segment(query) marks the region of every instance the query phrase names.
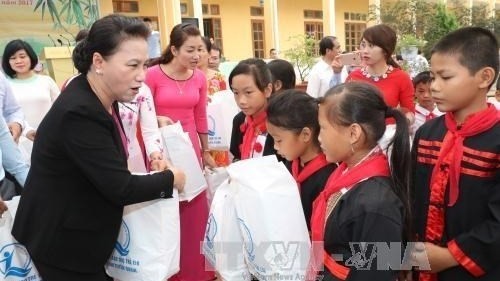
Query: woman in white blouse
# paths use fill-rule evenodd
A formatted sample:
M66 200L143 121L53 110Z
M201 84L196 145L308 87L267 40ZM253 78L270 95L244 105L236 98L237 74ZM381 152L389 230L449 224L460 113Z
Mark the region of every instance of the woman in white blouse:
M129 170L132 172L148 172L152 170L162 170L168 164L163 156L163 144L157 121L155 108L149 87L144 82L133 101L125 103L123 102L119 103L119 108L120 116L124 129L127 140L128 150L129 155L128 160ZM143 141L145 152L141 149L141 143L138 138L138 131ZM163 167L151 167L150 164L155 160L163 160L161 161L155 161L156 165L160 165Z
M7 76L15 97L18 103L21 107L25 116L25 123L23 127L23 135L32 140L34 139L36 130L41 121L49 110L60 91L54 80L50 76L35 74L34 69L38 62L38 59L32 47L27 42L17 39L9 42L5 48L2 59L2 68Z

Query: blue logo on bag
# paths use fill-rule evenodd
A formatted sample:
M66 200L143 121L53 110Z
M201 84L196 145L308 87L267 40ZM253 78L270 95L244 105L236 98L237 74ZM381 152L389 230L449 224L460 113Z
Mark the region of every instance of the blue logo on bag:
M210 115L208 115L208 136L212 137L215 136L216 132L214 131L216 130L215 119Z
M254 253L255 249L251 233L249 229L246 225L242 219L238 218L238 220L240 228L241 233L245 242L244 245L245 250L247 253L248 257L252 262L255 258L255 257Z
M0 271L4 277L14 276L15 277L20 277L24 278L29 274L32 268L31 265L31 259L25 247L18 243L13 243L7 245L0 249ZM14 261L13 259L15 254L16 258Z
M117 240L115 244L115 249L121 256L125 256L128 255L129 251L130 241L130 232L128 227L124 220L122 222L121 229Z
M207 227L205 235L205 238L207 242L207 245L209 249L213 249L214 245L213 241L216 235L217 231L217 223L212 213L210 215L207 222Z

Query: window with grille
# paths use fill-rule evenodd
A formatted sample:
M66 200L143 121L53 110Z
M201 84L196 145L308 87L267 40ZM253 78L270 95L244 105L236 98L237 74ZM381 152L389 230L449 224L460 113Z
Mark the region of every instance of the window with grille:
M213 15L220 15L220 9L219 5L215 4L211 4L213 5L210 5L210 14Z
M309 19L323 19L323 11L319 10L304 10L304 18Z
M112 2L113 6L113 12L118 13L138 13L139 11L139 5L138 1L114 1Z
M208 15L209 13L209 11L208 4L202 4L202 14L204 15Z
M264 21L262 20L253 20L251 21L252 31L253 52L255 58L263 58L265 57L264 36Z
M251 16L264 16L264 11L263 7L250 7L250 12Z
M366 28L366 23L345 22L345 43L344 50L350 52L354 51L358 49L362 34Z
M305 29L305 34L312 38L316 40L315 49L315 55L319 57L319 42L323 37L324 35L323 30L323 26L322 22L306 22L304 23Z

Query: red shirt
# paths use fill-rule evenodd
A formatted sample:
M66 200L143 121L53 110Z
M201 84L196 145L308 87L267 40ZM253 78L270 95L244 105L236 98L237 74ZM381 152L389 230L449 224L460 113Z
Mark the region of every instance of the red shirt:
M346 82L353 81L360 81L367 82L377 87L383 93L383 97L387 105L393 108L395 108L399 106L402 107L404 112L411 111L409 112L415 112L414 93L413 85L410 77L406 72L398 68L394 68L392 72L388 73L387 77L376 82L369 78L365 77L362 73L361 69L357 69L351 72L347 77ZM387 122L393 124L395 121Z

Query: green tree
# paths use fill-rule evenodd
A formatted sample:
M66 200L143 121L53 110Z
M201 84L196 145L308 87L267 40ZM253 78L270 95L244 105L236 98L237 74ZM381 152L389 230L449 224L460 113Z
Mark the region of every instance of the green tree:
M428 58L431 52L430 51L434 45L437 41L450 32L460 27L456 17L453 13L447 11L446 6L442 4L437 4L437 11L435 15L431 20L428 28L424 34L424 40L426 40L428 45L424 48L424 52Z
M289 38L292 43L292 47L284 52L285 55L290 61L298 70L301 81L304 82L308 75L315 62L314 59L316 41L311 37L307 35L300 34Z

